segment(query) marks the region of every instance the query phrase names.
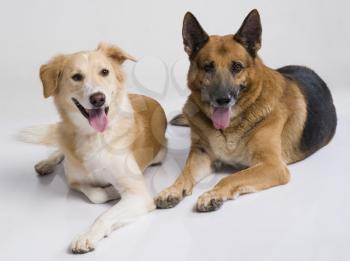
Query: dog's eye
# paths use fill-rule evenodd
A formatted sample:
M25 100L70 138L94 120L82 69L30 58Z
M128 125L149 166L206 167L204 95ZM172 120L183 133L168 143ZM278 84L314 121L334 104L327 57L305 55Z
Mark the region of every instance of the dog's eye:
M109 74L109 70L107 69L102 69L100 73L102 76L108 76Z
M231 70L233 73L237 73L241 72L244 67L243 66L240 62L234 62L236 61L232 62L231 69Z
M204 63L203 70L208 73L209 73L214 71L215 69L215 67L214 62L209 62L205 64Z
M74 81L82 81L83 79L83 75L79 73L77 73L75 74L71 77Z

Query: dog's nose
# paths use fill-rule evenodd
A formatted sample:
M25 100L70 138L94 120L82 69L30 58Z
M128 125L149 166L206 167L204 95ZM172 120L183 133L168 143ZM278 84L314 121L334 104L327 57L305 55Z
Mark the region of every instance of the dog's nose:
M98 92L96 93L91 95L89 99L90 99L90 103L95 107L100 107L104 105L105 103L105 98L106 98L104 94L100 92Z
M217 105L221 106L225 106L229 104L231 102L232 98L229 96L224 96L226 97L221 97L216 99L216 101Z

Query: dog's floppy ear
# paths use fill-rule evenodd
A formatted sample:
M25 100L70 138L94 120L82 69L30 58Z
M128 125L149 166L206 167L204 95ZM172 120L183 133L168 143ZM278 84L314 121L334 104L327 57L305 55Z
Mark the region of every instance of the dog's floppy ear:
M97 49L103 52L108 57L120 64L121 64L126 60L130 60L135 62L137 61L134 57L130 55L120 48L116 46L110 44L104 43L100 43Z
M185 52L191 57L189 58L193 58L195 55L203 46L209 39L209 38L208 34L204 31L199 23L192 13L188 12L184 16L182 33Z
M42 65L40 68L40 78L42 82L43 86L43 93L45 98L47 98L53 95L57 89L60 77L62 73L63 67L65 60L66 56L64 55L58 55L53 58L46 64Z
M234 39L241 44L242 44L252 57L255 57L257 53L261 46L261 42L262 28L260 19L260 15L256 9L254 9L248 14L243 23L238 31L234 36Z

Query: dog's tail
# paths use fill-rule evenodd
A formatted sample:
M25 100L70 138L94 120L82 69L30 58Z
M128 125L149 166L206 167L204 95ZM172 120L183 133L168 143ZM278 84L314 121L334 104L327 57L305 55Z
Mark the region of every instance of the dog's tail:
M16 139L19 141L27 143L36 144L46 145L50 146L54 146L58 144L57 129L59 125L58 122L57 124L39 125L30 127L23 129L17 134Z
M171 125L180 126L188 127L189 125L187 120L183 114L180 114L176 116L171 120L170 119L170 123Z

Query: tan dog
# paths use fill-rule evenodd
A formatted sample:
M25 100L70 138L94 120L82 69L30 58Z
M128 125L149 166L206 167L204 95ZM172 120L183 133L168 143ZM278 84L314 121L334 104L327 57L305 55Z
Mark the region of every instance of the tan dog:
M259 13L254 9L246 18L236 34L223 36L208 36L192 14L187 13L184 19L183 30L183 41L190 60L190 68L188 74L188 85L191 93L183 109L183 114L172 120L173 125L190 125L192 142L189 155L183 171L174 184L159 194L156 200L157 208L167 208L175 206L184 196L191 194L194 185L211 173L215 164L219 162L235 166L244 166L243 170L224 178L211 190L199 197L197 204L197 211L210 211L218 209L227 199L235 199L242 194L255 192L279 185L286 184L290 178L287 164L302 160L327 144L334 135L337 121L335 109L329 89L320 77L309 68L298 66L288 66L275 70L265 66L257 54L261 46L261 27Z
M150 211L155 208L154 202L147 190L142 173L148 165L161 162L165 155L165 139L166 119L163 109L155 100L141 95L128 95L124 85L124 75L121 65L126 59L135 60L119 48L102 43L96 50L65 55L58 55L40 68L40 76L43 84L45 97L53 96L54 101L62 120L59 124L41 129L32 129L24 133L24 139L30 142L58 145L59 151L55 153L48 159L37 164L35 168L40 175L48 174L64 159L64 170L70 187L83 193L94 203L101 203L122 197L117 204L100 216L86 232L78 236L72 243L72 252L77 253L83 253L93 250L99 240L108 235L111 231L129 223L139 216Z

